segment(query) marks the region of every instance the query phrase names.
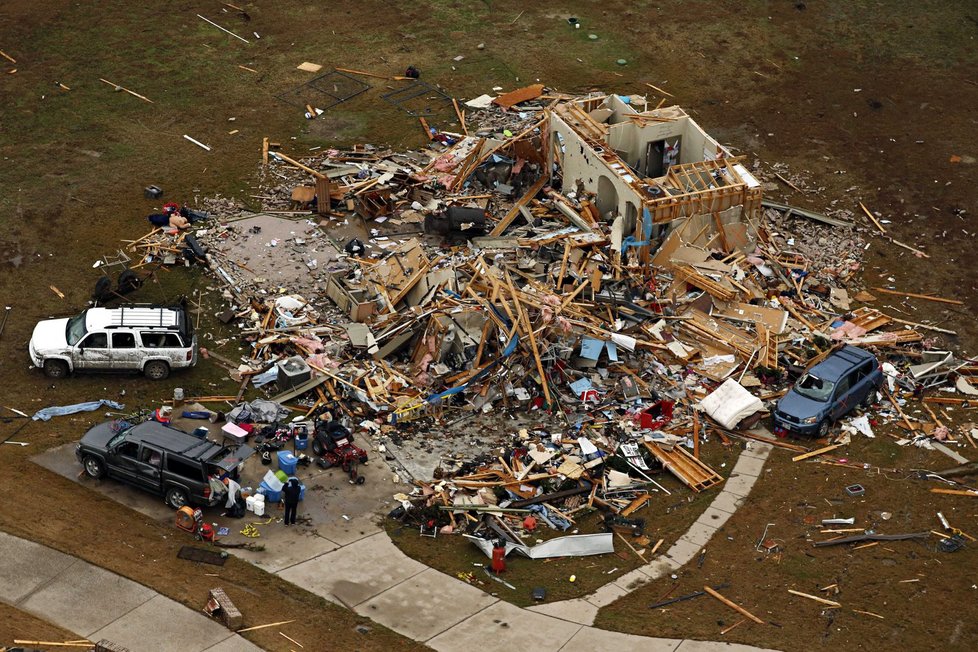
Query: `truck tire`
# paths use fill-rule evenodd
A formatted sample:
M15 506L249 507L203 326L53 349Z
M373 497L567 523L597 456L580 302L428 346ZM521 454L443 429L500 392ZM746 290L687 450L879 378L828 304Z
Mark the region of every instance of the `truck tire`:
M189 499L185 490L178 487L172 487L167 490L165 497L166 504L175 510L180 508L189 504Z
M43 366L43 371L47 377L58 379L66 377L69 372L68 364L62 360L53 359L44 361Z
M152 380L164 380L169 376L170 370L169 365L165 362L157 360L147 362L144 368L144 376Z
M99 458L89 455L84 457L83 462L84 471L87 476L93 479L99 479L103 477L105 473L105 468L103 463Z

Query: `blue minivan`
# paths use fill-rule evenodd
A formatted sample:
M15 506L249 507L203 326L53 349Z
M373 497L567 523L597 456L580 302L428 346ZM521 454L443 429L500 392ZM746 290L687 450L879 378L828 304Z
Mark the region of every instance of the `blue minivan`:
M782 435L788 432L823 437L827 434L831 424L851 411L858 405L868 407L873 404L884 379L880 363L872 353L853 346L846 345L808 370L779 401L773 416L775 434Z

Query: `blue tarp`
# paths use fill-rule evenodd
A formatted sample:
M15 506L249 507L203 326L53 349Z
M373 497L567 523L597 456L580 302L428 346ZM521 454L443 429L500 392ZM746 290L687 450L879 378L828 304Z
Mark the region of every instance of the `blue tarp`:
M103 406L118 410L124 409L124 405L111 400L101 399L101 400L65 406L54 406L45 408L38 411L32 416L32 420L37 420L48 421L53 417L98 410Z

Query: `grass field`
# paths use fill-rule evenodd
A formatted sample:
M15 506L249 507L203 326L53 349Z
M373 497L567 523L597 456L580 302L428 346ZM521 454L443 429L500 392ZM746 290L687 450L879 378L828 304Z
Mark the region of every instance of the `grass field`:
M925 248L934 258L922 261L877 240L866 254L865 279L917 292L937 291L966 301L962 308L893 302L910 320L934 319L959 332L958 348L976 352L978 297L973 266L978 88L978 11L971 3L872 1L833 2L686 0L537 3L507 1L306 3L293 1L244 3L249 21L215 1L77 3L64 0L7 0L0 5L0 49L16 61L0 60L0 298L13 309L0 343L0 389L4 404L29 412L39 407L125 394L132 406L154 404L173 390L135 378L77 377L54 383L28 368L25 345L36 320L82 308L97 278L94 260L147 231L144 216L160 204L142 198L145 185L159 184L173 202L218 195L242 197L255 191L262 137L268 136L296 156L316 146L362 142L418 147L422 133L415 119L383 102L384 82L364 77L372 89L312 122L275 96L311 79L295 67L305 61L390 75L417 64L424 80L461 99L538 81L568 92L596 89L656 95L644 82L667 89L705 128L753 162L784 163L821 192L798 195L785 188L783 201L819 209L835 206L854 209L859 198L888 219L893 237ZM976 636L971 551L946 559L902 546L894 553L854 561L837 549L814 560L801 544L805 525L792 513L798 502L821 503L828 482L876 481L856 473L795 466L778 459L742 518L739 514L699 571L685 573L678 591L735 576L732 597L771 612L782 628L738 627L723 638L785 649L889 647L971 649ZM27 463L28 455L77 438L97 414L29 427L17 436L32 446L0 448L1 528L89 559L198 609L200 578L174 563L168 529ZM366 636L353 629L366 620L235 561L224 570L231 582L276 597L270 603L242 590L232 597L273 620L301 614L305 649L412 649L416 645L377 626ZM645 606L671 587L655 585L602 611L599 625L644 634L714 639L730 617L719 604L695 603L655 616ZM878 481L864 510L905 511L905 526L923 527L937 508L957 507L963 526L978 531L973 504L935 500L913 484ZM787 604L781 591L790 582L804 591L833 581L850 582L845 606L877 612L886 618L821 615L812 604ZM850 450L850 457L906 468L944 463L917 450L895 449L881 438ZM755 559L750 544L767 519L784 522L789 544L781 562ZM199 272L175 270L141 291L150 301L207 286ZM179 382L189 389L227 390L216 367L202 365ZM270 650L287 649L269 633L256 632L252 640ZM200 13L252 42L245 44L195 17ZM148 97L152 104L104 84L101 77ZM926 573L927 583L898 584L908 573ZM208 153L182 138L185 133L213 147ZM0 422L2 437L20 425L15 419Z

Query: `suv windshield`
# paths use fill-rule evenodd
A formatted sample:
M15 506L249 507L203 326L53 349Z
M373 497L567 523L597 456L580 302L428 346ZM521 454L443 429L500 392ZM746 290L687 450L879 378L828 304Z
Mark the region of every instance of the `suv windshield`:
M69 346L73 346L86 334L85 313L83 313L69 319L67 323L66 332L66 340Z
M835 387L834 383L817 377L807 372L798 382L794 388L797 393L807 398L821 402L825 402L830 398Z
M130 425L123 423L119 432L110 439L106 445L106 448L110 450L124 441L129 432L134 427Z

